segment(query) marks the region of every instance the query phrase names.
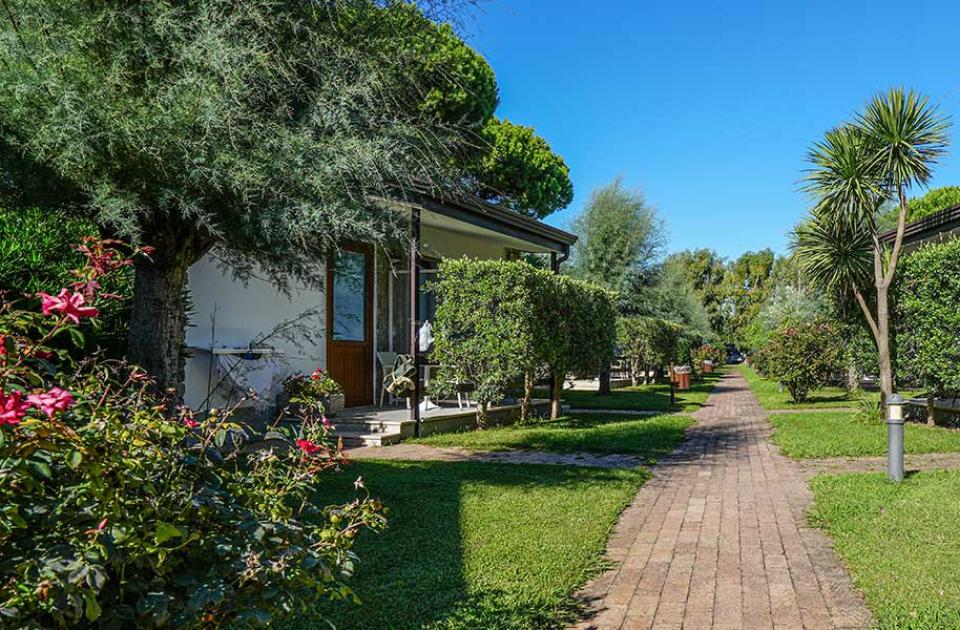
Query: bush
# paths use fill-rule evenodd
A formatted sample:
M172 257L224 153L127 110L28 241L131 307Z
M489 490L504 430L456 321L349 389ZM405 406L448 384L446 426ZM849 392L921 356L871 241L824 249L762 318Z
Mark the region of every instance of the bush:
M680 332L680 326L662 319L643 317L623 317L618 320L617 338L619 354L627 359L630 364L632 385L637 385L637 374L642 371L644 375L644 383L648 378L649 370L663 367L675 359Z
M37 293L56 286L63 286L74 280L73 271L83 263L84 255L74 244L82 243L86 238L99 238L98 228L90 221L55 210L32 208L0 209L0 292L6 292L8 299L26 296L33 300ZM112 356L120 357L125 349L130 310L129 300L132 296L132 269L121 269L101 279L103 291L120 296L125 299L106 301L101 305L100 314L93 326L86 330L88 347L99 346L105 348Z
M54 295L42 294L41 308L5 300L0 307L0 608L4 627L167 627L182 628L267 625L293 614L312 615L318 598L352 598L346 582L356 561L350 549L359 530L384 526L382 507L364 495L345 505L316 506L312 500L325 473L339 469L344 462L326 423L308 415L299 433L272 431L273 446L255 450L241 443L245 428L232 421L230 410L199 417L156 396L152 381L137 367L92 353L76 362L54 343L62 338L82 347L82 324L95 319L105 299L97 284L129 263L114 250L90 242L89 265L73 283Z
M703 344L692 351L692 367L694 372L698 373L702 372L704 361L711 361L715 366L719 367L725 363L726 355L724 349L710 344Z
M794 402L799 403L805 402L810 391L825 383L830 373L839 366L842 345L835 327L829 323L817 322L806 322L793 325L786 325L777 331L762 352L765 373L783 384L789 391Z
M960 391L960 309L960 241L955 240L946 243L925 246L905 257L894 289L895 339L898 379L919 385L934 397Z
M612 359L615 336L615 308L613 296L605 290L516 261L490 261L464 259L442 261L435 287L438 302L435 325L434 357L444 368L437 380L444 383L469 382L474 384L478 403L478 423L484 424L487 404L503 398L511 384L521 379L525 381L524 416L527 408L534 374L550 370L559 376L569 373L595 373Z

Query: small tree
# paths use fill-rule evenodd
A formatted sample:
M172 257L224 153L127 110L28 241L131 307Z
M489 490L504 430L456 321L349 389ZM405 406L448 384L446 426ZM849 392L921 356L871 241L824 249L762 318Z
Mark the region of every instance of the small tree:
M630 362L631 382L634 386L638 384L638 374L642 372L644 385L648 383L650 370L660 368L668 364L675 356L680 329L678 325L656 318L634 317L621 317L618 321L618 349L620 354Z
M815 195L816 203L809 220L796 230L793 245L808 276L821 287L853 294L872 333L878 349L881 394L884 401L894 388L890 332L890 289L894 281L902 249L909 206L907 195L912 187L926 185L932 176L932 169L946 150L948 123L944 116L922 96L898 88L872 98L854 121L827 132L823 140L812 147L808 157L812 167L806 178L808 191ZM898 206L896 233L891 245L882 241L879 219L882 208L890 202Z
M829 375L840 363L841 344L836 329L832 324L821 322L804 322L785 326L776 332L763 352L766 373L786 387L795 403L805 402L811 390L825 383Z
M960 302L960 241L951 241L946 243L926 246L904 258L894 294L896 330L897 369L901 379L918 384L926 391L928 400L927 423L934 424L933 398L960 391L960 311L957 307Z

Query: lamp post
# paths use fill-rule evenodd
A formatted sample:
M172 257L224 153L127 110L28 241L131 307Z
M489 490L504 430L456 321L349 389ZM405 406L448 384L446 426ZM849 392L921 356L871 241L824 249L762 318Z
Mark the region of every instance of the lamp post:
M893 393L886 399L887 413L888 441L887 463L888 479L895 482L902 482L904 475L904 416L903 412L905 401L899 394Z

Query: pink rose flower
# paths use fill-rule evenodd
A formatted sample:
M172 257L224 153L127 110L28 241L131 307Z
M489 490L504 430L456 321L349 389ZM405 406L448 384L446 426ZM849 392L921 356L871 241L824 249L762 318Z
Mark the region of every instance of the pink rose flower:
M81 293L75 292L71 293L68 289L62 289L56 297L42 292L38 294L42 301L42 311L45 316L54 313L61 313L75 324L79 324L80 318L85 317L98 317L99 311L94 307L85 305L87 300Z
M193 429L199 426L200 423L190 418L183 418L183 424L190 429Z
M59 412L66 411L74 405L75 401L69 392L59 387L53 387L49 391L38 394L32 394L27 397L27 401L34 407L39 409L51 419Z
M0 391L0 425L5 424L14 425L19 424L28 411L30 405L23 399L22 392L16 391L6 394Z
M306 439L298 439L296 442L298 448L308 455L313 455L324 448L323 446Z

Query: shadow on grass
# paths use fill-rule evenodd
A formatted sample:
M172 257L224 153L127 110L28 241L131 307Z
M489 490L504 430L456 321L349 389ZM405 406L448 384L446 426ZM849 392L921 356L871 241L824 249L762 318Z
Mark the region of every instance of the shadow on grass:
M567 467L427 462L359 462L331 482L319 501L326 503L348 501L353 495L353 480L361 474L370 490L388 506L389 529L380 534L362 533L355 548L360 560L351 585L363 602L360 606L341 602L323 602L319 610L340 630L355 628L559 628L572 620L575 608L570 593L597 570L610 526L647 475L646 471ZM291 624L290 630L325 626L303 622Z

